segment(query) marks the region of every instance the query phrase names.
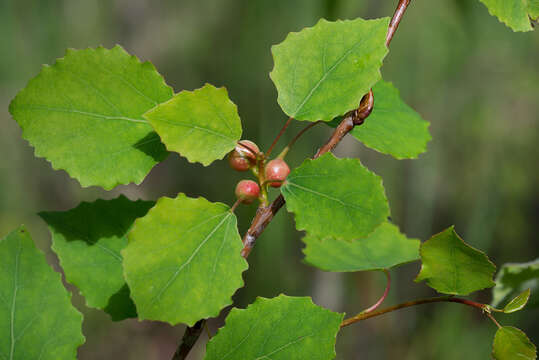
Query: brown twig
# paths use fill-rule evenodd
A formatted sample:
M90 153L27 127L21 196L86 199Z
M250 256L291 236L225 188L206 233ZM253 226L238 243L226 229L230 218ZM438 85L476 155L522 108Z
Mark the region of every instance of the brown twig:
M374 102L374 98L371 90L368 94L363 97L360 108L348 113L335 130L326 144L319 149L313 158L317 158L327 152L333 150L336 146L348 132L352 130L355 124L361 124L367 116L371 113ZM243 243L244 247L240 253L245 259L249 255L257 239L271 221L275 215L285 203L284 197L280 195L268 206L262 206L257 209L257 213L253 219L249 228L243 238Z
M394 35L407 8L411 1L412 0L400 0L398 5L395 11L389 26L388 32L386 38L386 46L390 46L389 45Z
M374 104L374 98L372 88L362 99L359 108L346 114L341 122L334 131L329 139L317 152L313 158L317 158L325 153L333 150L340 142L354 127L362 124L372 111ZM249 228L243 238L243 243L244 247L241 252L241 255L246 258L250 253L257 239L271 221L275 215L285 203L284 196L280 195L268 206L262 206L258 208ZM389 26L386 38L386 45L389 45L408 6L411 0L400 0Z
M371 89L368 94L364 95L361 101L359 108L348 113L345 116L326 143L319 149L313 158L315 159L328 152L333 150L354 127L362 124L372 111L374 104L374 96Z
M367 313L363 312L353 317L344 320L341 324L341 328L363 320L382 315L393 311L412 306L432 303L443 302L447 302L458 303L480 309L490 315L487 310L488 305L483 304L464 299L447 296L441 297L429 298L406 302L383 309L376 311Z
M370 114L373 108L374 102L374 97L371 89L362 99L358 109L350 112L345 116L326 143L316 152L314 159L329 151L333 150L344 137L347 134L356 126L361 125ZM253 219L249 228L243 238L243 248L241 252L242 257L247 258L255 244L256 240L262 233L285 202L284 197L280 194L271 204L259 207ZM390 23L386 39L386 47L390 43L407 8L411 0L399 0L399 3ZM273 148L292 120L292 118L289 118L268 150L266 155L270 154ZM176 355L184 345L184 338L173 359L174 360L184 359L187 354L200 334L200 329L197 335L185 354L184 357L176 357ZM375 314L380 312L371 312L364 315ZM186 334L192 331L188 327ZM194 327L199 323L205 320L199 320Z
M251 251L254 246L256 240L261 234L269 223L270 223L274 216L284 204L285 202L284 198L280 194L269 206L263 207L259 207L254 218L253 219L250 227L246 233L243 239L243 244L244 246L241 252L241 256L247 258Z
M191 327L187 327L183 336L181 342L173 356L172 360L184 360L187 356L199 337L205 324L206 320L202 319L197 322Z

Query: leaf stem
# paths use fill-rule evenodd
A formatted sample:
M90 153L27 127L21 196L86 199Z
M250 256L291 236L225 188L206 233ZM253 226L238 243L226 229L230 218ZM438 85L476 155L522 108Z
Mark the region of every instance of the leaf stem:
M268 159L273 149L282 135L283 135L285 131L288 127L292 121L294 119L291 117L289 117L285 124L283 126L278 134L267 151L266 154L266 156Z
M260 207L268 207L268 195L267 186L265 178L265 155L259 154L257 157L257 170L256 172L258 176L258 180L260 187L260 194L259 199L260 203Z
M383 294L377 302L373 305L360 313L361 314L369 313L377 309L383 302L387 297L388 296L391 284L391 277L389 272L387 269L383 269L387 279L387 284L385 290Z
M362 99L359 108L348 113L334 131L330 138L317 152L314 157L314 159L329 151L333 150L340 142L354 127L362 124L372 111L374 104L374 98L372 88ZM280 195L268 206L260 207L252 221L250 226L243 238L244 247L241 252L242 256L247 257L253 248L257 238L259 237L275 215L285 203L284 197ZM386 38L386 45L389 45L411 0L400 0L391 20Z
M230 209L230 210L233 214L234 212L237 207L241 202L241 199L237 199L236 201Z
M496 320L490 312L486 312L486 314L495 324L498 328L501 328L502 327Z
M445 302L449 302L458 303L480 309L486 313L486 314L491 316L489 312L485 310L489 305L479 303L469 300L455 297L451 296L445 296L441 297L437 297L421 299L407 302L392 306L387 308L372 312L366 313L360 313L353 317L344 320L341 324L341 328L370 318L375 317L404 308L419 305L432 303Z
M357 125L361 125L370 114L374 104L374 99L372 90L363 97L359 109L353 111L347 114L340 124L334 131L327 143L318 150L314 157L315 159L328 151L331 151L344 137L349 132ZM265 205L261 204L256 213L247 232L243 238L244 247L241 252L242 257L247 258L249 255L257 239L272 220L275 215L285 203L284 197L280 194L271 204ZM400 0L396 10L390 23L386 39L386 45L389 45L408 6L411 0ZM268 158L275 145L293 119L291 116L285 124L266 153ZM184 347L184 338L180 345L172 360L181 360L185 358L200 334L200 330L191 345L186 347L186 351L183 357L177 357L177 353ZM386 309L364 314L364 319L395 310L390 310ZM259 181L262 185L264 181L260 181L260 171L263 175L263 169L265 158L262 158L262 167L258 159ZM185 338L188 332L192 332L196 325L206 320L201 320L195 324L193 328L187 328ZM362 112L362 104L364 99L366 99L365 105ZM341 327L349 325L344 323L350 319L344 321ZM267 202L267 188L265 194ZM262 187L261 192L266 188ZM248 149L253 153L252 149Z
M318 121L311 123L302 129L289 143L281 152L277 157L277 158L282 159L284 159L290 149L301 136L307 131L318 124L322 123L324 121L319 120Z

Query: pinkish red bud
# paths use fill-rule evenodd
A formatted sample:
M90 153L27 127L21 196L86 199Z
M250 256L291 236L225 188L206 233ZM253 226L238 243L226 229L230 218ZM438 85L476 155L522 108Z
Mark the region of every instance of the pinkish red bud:
M236 196L242 203L249 204L251 203L259 197L260 191L259 185L255 182L251 180L241 180L237 185L235 191Z
M241 171L246 171L256 164L256 156L259 152L259 148L254 142L247 140L241 140L236 146L234 150L230 152L228 158L229 164L234 170Z
M270 182L270 186L275 187L280 187L290 172L290 168L284 160L280 159L275 159L270 161L266 164L265 171L265 177L267 181L276 180L279 182Z

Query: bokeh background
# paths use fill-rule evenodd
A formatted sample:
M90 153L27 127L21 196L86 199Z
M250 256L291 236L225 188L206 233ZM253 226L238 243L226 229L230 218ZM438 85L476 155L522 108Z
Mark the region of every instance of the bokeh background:
M206 82L226 86L232 99L238 105L244 128L244 135L266 149L286 119L276 102L276 91L268 75L273 65L269 46L281 42L288 32L314 25L318 19L372 18L392 15L396 0L165 0L0 0L0 225L0 237L24 222L52 265L59 270L56 257L50 251L50 236L44 224L35 214L42 210L68 210L82 201L115 197L122 193L133 199L152 199L184 192L191 196L202 195L213 201L233 202L233 186L242 176L229 170L225 160L206 168L194 165L174 154L153 170L141 186L121 186L108 193L96 187L82 188L63 171L54 171L46 160L33 157L33 149L20 137L21 131L7 111L10 100L44 64L63 56L66 48L110 47L118 43L143 60L151 60L175 91L198 88ZM383 178L392 209L392 218L407 235L424 240L452 224L468 243L487 252L495 263L532 261L538 254L539 212L539 35L535 33L514 33L490 15L478 0L414 0L400 27L382 69L384 78L396 84L405 100L431 122L432 139L428 152L416 160L398 161L367 149L350 137L337 148L336 155L358 157ZM338 336L337 359L488 359L495 326L479 312L456 304L436 304L403 310L345 328ZM334 274L321 272L302 263L301 234L295 230L291 215L282 210L257 243L245 276L248 285L233 297L242 308L259 296L272 297L281 293L313 296L315 303L353 315L374 302L381 294L385 285L383 273ZM79 350L79 359L170 359L184 328L134 320L113 323L106 314L86 307L76 288L70 286L76 306L86 315L83 330L88 341ZM387 305L433 294L433 290L412 281L420 266L415 262L392 271L394 283ZM290 156L290 165L297 166L327 138L331 130L321 125L300 141ZM538 310L497 317L502 323L519 325L537 345L539 338ZM248 225L255 207L243 207L238 210L242 234ZM189 358L201 359L207 337L203 335ZM282 146L305 124L297 123L284 135ZM222 325L225 313L209 323L212 334ZM490 302L489 290L475 296L479 301Z

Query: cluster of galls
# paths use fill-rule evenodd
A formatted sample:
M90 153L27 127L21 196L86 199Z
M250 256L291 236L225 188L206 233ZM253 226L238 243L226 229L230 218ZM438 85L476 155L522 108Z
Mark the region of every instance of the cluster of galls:
M232 152L230 152L228 158L231 168L237 171L247 171L251 169L255 169L255 174L257 171L258 161L263 161L260 155L260 151L257 145L251 141L247 140L241 140ZM268 162L264 166L264 181L273 187L280 187L290 172L290 169L284 160L278 158ZM251 203L260 196L260 189L259 184L251 180L241 180L237 185L235 191L236 197L243 203L247 204Z

